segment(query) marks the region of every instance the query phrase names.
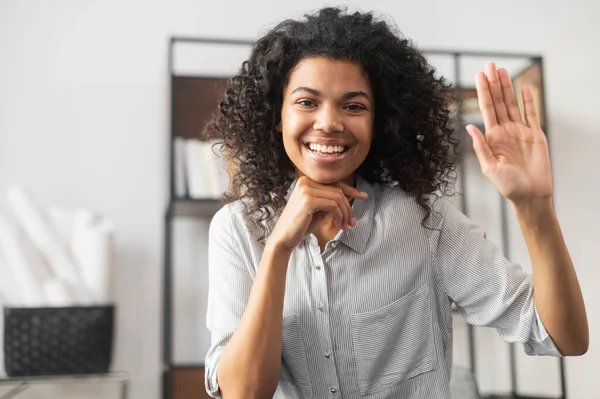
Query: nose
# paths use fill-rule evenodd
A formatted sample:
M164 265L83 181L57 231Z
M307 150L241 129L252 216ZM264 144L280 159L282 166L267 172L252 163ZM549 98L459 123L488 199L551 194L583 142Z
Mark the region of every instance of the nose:
M320 131L327 133L338 132L343 132L344 128L343 124L337 112L329 107L322 107L320 111L317 115L313 128Z

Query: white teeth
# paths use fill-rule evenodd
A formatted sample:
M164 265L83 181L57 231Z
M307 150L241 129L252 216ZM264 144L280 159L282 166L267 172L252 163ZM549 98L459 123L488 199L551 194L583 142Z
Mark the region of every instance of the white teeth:
M307 146L313 151L324 153L343 153L347 147L343 146L327 146L314 143L311 143Z

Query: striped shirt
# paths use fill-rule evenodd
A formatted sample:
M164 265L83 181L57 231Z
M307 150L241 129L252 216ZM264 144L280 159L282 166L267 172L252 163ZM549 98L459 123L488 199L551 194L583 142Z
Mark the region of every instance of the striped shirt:
M341 231L321 250L315 235L308 235L292 253L287 271L283 313L281 370L275 398L368 398L441 399L450 398L449 384L452 365L452 306L453 302L469 324L494 327L505 341L522 343L526 354L561 356L542 324L534 304L532 276L504 257L498 247L487 240L483 231L442 197L434 203L428 230L420 225L425 213L412 196L398 187L368 182L357 175L357 188L370 194L366 200L354 200L352 207L358 225L345 232ZM209 236L209 288L207 325L211 333L211 346L206 357L206 390L212 397L221 397L216 375L219 359L245 310L264 246L256 241L260 231L250 231L244 222L240 201L221 208L211 222Z

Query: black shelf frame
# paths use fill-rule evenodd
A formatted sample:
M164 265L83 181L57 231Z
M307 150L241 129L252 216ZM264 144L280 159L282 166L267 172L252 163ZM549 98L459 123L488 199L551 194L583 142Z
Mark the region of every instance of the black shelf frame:
M211 218L225 203L220 199L206 198L196 199L198 198L175 198L172 202L172 212L174 217L194 217Z
M216 76L206 75L192 75L176 74L174 67L174 46L179 43L189 43L232 46L252 46L255 41L242 39L230 39L203 37L170 37L168 48L168 58L170 93L170 134L168 159L169 163L169 198L164 216L163 277L163 299L162 318L163 322L162 357L162 399L173 399L173 372L178 369L197 369L204 368L204 363L182 363L176 364L173 360L173 268L172 260L173 219L177 217L191 217L210 218L224 203L221 199L178 197L175 192L174 139L177 135L175 130L173 82L175 78L210 78ZM453 57L455 74L453 88L458 101L462 100L461 71L461 57L470 57L497 59L529 59L532 64L538 64L541 76L541 96L544 115L543 128L550 146L545 89L543 58L540 54L465 50L421 49L427 55L440 55ZM512 399L567 399L564 358L559 358L559 367L561 396L555 398L526 396L518 394L515 344L508 344L509 352L511 391L508 397ZM506 257L510 258L507 204L507 200L499 194L501 211L502 248ZM458 161L461 198L460 209L467 217L469 213L466 192L466 181L467 175L464 163L464 156L460 156ZM475 327L469 324L467 333L470 369L474 376L477 372L475 338ZM466 123L461 122L461 107L458 106L457 129L464 128ZM484 131L482 124L474 123L480 130Z

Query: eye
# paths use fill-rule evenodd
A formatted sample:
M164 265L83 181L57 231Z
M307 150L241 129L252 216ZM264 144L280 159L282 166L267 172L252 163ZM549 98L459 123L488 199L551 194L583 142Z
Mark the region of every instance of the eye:
M312 101L312 100L302 99L304 100L300 100L296 103L304 107L309 107L316 106L315 102Z
M348 104L345 108L352 112L357 112L365 109L365 107L360 104L355 103L351 104Z

